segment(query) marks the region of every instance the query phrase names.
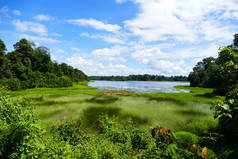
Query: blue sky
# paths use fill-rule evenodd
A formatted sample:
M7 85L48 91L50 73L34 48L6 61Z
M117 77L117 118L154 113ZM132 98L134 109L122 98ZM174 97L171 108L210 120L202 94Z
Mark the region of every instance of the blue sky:
M33 42L38 46L42 45L49 48L53 59L58 62L64 62L80 69L89 75L118 75L141 74L182 75L188 75L194 65L200 60L205 57L212 56L216 57L219 47L232 43L233 36L238 30L238 0L162 0L66 0L20 0L0 0L0 39L4 40L9 52L14 48L11 46L22 38L25 38Z

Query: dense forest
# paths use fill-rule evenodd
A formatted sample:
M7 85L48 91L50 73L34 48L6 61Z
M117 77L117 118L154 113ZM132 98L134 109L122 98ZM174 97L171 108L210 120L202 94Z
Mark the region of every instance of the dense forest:
M60 64L51 60L50 54L47 48L42 46L38 47L35 47L35 44L26 40L27 39L21 39L20 41L13 45L15 49L11 52L7 52L4 42L0 39L0 84L8 89L13 90L23 89L27 88L46 87L63 87L72 86L73 82L84 81L82 80L87 80L87 76L83 72L64 63Z
M94 80L103 80L120 81L188 81L188 78L185 76L169 76L171 77L160 75L153 75L145 74L143 75L137 75L121 76L90 76L89 79Z
M189 79L191 86L205 87L212 88L216 88L216 92L222 95L224 95L235 85L237 85L238 81L238 34L235 34L234 37L233 44L228 46L222 47L219 50L218 57L216 58L211 57L205 58L201 61L197 63L197 64L193 69L193 73L192 71L189 75Z

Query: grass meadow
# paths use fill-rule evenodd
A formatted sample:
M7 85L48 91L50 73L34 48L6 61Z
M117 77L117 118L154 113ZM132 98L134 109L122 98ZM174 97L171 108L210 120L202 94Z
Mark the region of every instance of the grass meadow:
M123 123L129 119L138 127L145 128L159 126L167 127L175 131L180 131L184 130L196 133L202 133L212 126L217 124L215 120L214 122L212 111L211 109L216 100L223 97L214 96L212 93L212 89L183 86L177 86L177 88L185 89L189 89L191 93L137 93L122 91L103 91L81 84L76 84L72 87L66 88L39 88L16 91L11 94L14 100L20 100L23 98L27 99L30 103L34 105L37 114L40 120L46 127L51 126L62 120L69 119L81 119L83 125L87 131L92 131L97 123L99 117L103 114L107 114L108 116L115 117L119 122Z

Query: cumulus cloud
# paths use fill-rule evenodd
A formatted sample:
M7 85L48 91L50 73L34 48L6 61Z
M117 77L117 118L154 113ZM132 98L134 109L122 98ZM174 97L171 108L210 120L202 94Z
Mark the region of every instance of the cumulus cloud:
M122 28L119 25L115 24L107 24L101 21L100 21L93 19L71 19L73 20L68 20L69 23L81 26L88 26L98 30L102 30L115 33L119 31Z
M133 46L131 51L132 51L131 57L136 61L141 64L146 65L151 68L155 69L159 69L164 74L170 74L170 75L174 74L179 75L179 74L183 75L187 75L191 70L193 66L195 61L199 60L205 57L211 57L209 56L216 57L217 55L218 49L219 47L214 44L209 45L211 46L205 47L200 46L195 47L179 49L174 48L174 49L167 52L161 50L165 47L169 47L169 45L145 45L139 44L141 45L135 45ZM185 60L188 60L193 62L185 62Z
M87 33L82 33L81 36L90 38L95 39L99 39L109 43L116 44L123 44L125 43L121 38L114 35L101 35L99 34L91 35Z
M106 64L92 60L92 59L85 58L83 57L79 54L74 54L73 56L67 59L67 63L83 71L88 75L121 75L140 74L147 74L145 73L154 74L160 74L161 72L153 70L154 69L147 69L135 68L129 67L123 64Z
M215 40L219 38L223 38L225 40L230 40L230 35L234 34L234 25L227 23L228 24L222 23L218 20L223 15L220 13L228 12L232 12L234 16L238 11L238 4L236 0L231 0L227 1L221 0L213 1L215 0L131 0L139 6L140 11L134 19L128 20L125 21L125 26L135 35L141 37L145 41L157 41L162 40L173 39L177 41L184 41L193 42L202 38L200 37L205 37L205 40Z
M51 16L43 14L39 14L33 17L35 20L42 21L49 21L53 18Z
M114 46L110 48L95 49L97 50L92 51L92 55L94 55L98 60L113 61L126 62L125 58L124 58L120 55L127 53L128 53L129 49L129 48L122 46Z
M47 35L47 28L42 24L33 22L25 21L17 20L13 20L12 23L16 30L22 32L31 32L41 35Z

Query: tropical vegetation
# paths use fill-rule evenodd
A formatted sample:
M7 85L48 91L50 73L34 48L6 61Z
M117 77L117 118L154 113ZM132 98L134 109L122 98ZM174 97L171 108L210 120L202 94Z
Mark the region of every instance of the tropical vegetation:
M21 39L20 41L13 45L14 46L14 50L10 52L6 53L6 46L2 40L0 40L0 84L10 90L16 90L29 88L46 87L54 88L55 87L65 87L72 86L73 82L75 82L87 80L87 76L83 72L64 63L60 64L51 60L50 54L48 48L42 46L36 47L34 43L30 42L25 39Z
M218 57L216 58L211 57L205 58L201 61L197 63L197 64L193 69L193 73L192 71L189 75L189 79L191 86L205 87L210 88L216 88L217 93L224 95L235 85L238 83L238 34L236 34L232 45L226 46L219 49Z

